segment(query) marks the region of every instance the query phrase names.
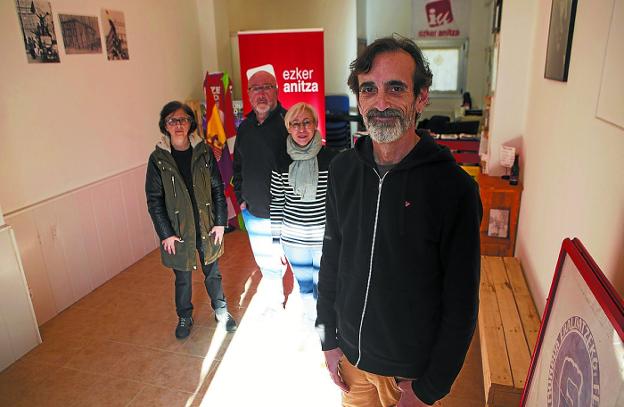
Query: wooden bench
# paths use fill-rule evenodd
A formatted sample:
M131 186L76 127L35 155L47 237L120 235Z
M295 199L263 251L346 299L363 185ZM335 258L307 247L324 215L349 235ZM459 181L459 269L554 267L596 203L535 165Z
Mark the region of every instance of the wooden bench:
M484 381L486 406L518 406L528 371L531 357L538 335L540 319L524 278L520 264L516 258L506 257L482 256L481 263L480 305L478 323Z

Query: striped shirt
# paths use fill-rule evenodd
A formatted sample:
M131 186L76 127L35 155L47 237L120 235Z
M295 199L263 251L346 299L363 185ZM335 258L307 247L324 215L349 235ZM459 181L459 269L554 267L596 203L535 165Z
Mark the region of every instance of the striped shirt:
M270 213L272 233L274 238L280 238L283 243L294 246L322 248L325 223L325 206L329 163L336 153L323 147L317 156L319 175L316 197L313 201L302 201L300 196L296 195L288 181L288 167L292 161L272 171L270 192L271 196Z

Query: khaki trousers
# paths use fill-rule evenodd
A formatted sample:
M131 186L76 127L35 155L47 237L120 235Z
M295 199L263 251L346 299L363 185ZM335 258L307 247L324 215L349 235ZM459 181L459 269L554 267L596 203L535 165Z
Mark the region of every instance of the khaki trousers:
M342 392L342 405L345 407L388 407L395 406L398 402L401 396L401 392L394 377L383 376L363 371L354 366L348 361L346 357L342 356L339 363L339 372L343 380L349 387L350 391L347 393Z

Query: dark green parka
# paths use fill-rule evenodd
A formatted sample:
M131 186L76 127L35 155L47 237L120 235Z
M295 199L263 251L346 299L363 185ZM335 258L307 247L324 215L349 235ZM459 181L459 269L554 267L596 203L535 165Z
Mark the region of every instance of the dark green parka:
M148 161L145 187L148 209L156 231L161 241L174 235L179 237L184 241L175 243L176 255L168 254L161 244L160 248L163 265L178 270L190 271L196 267L196 240L200 240L204 250L206 265L215 261L223 254L223 245L214 245L214 236L209 234L213 226L225 226L227 222L227 207L223 190L223 182L212 150L202 139L194 135L190 138L192 149L191 168L193 187L199 220L195 222L192 200L183 178L172 155L169 137L163 136L150 156ZM196 230L196 222L200 226L199 234Z

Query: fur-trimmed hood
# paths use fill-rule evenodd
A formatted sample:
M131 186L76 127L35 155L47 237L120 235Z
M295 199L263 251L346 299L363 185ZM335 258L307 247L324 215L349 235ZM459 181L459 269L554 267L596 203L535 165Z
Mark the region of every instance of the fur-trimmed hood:
M171 143L170 136L161 135L161 139L157 142L156 147L162 149L171 153ZM194 148L200 143L204 141L200 136L199 137L195 131L189 137L192 149Z

